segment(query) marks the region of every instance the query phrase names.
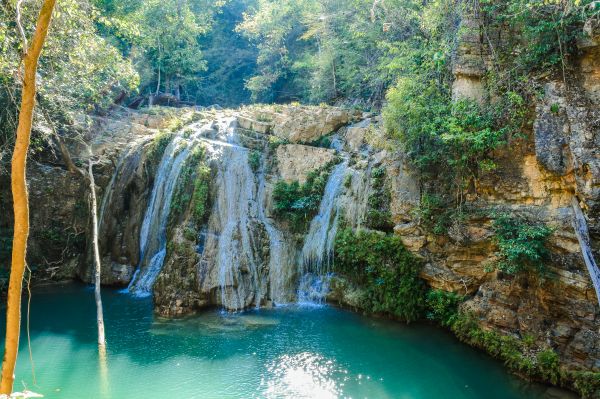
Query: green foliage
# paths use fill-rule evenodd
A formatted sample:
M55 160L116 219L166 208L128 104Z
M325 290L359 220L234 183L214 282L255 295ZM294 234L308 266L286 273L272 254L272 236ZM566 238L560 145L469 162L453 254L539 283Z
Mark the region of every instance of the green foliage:
M194 182L194 190L192 196L192 214L197 225L201 224L205 221L208 212L210 179L211 173L210 168L204 164L198 166Z
M507 215L501 215L496 217L493 223L494 239L498 247L498 252L495 254L500 258L494 266L500 270L508 274L514 274L522 272L535 272L542 275L546 274L545 262L549 260L550 253L547 247L547 241L553 230L545 225L536 224L520 218Z
M509 134L514 132L512 124L506 124L504 120L506 116L504 109L497 104L491 106L481 105L474 101L466 100L452 101L449 89L446 85L440 87L436 82L420 81L420 77L400 79L395 87L388 92L388 105L383 112L388 133L399 140L412 161L425 179L434 179L450 189L461 192L465 190L468 182L479 174L483 163L488 170L491 152L505 143Z
M165 93L178 93L185 96L192 89L188 85L196 81L198 74L206 70L207 66L201 48L201 43L212 27L214 14L223 6L224 1L156 0L95 0L104 17L98 21L99 29L107 36L117 42L122 51L136 60L141 78L141 91L161 91Z
M248 158L249 164L251 168L255 173L259 170L261 163L262 156L260 151L255 150L251 150Z
M38 67L38 87L31 152L36 154L44 149L51 138L50 131L64 136L78 113L103 110L112 104L114 97L123 91L136 90L139 79L130 60L126 59L110 42L100 35L96 28L97 21L102 18L98 10L90 0L64 0L57 2L51 26ZM0 4L0 161L5 162L10 158L17 123L21 84L19 80L22 59L21 55L23 44L16 22L15 1L5 1ZM21 22L27 36L31 37L42 1L21 1Z
M545 0L486 0L481 2L481 11L490 17L490 30L500 26L514 33L504 38L507 42L503 45L510 50L497 55L499 63L511 70L512 77L527 75L541 71L563 71L567 58L576 51L576 41L583 33L582 27L586 20L598 11L597 5L593 7L592 0L549 1Z
M368 206L366 218L366 225L368 228L387 232L393 231L393 224L391 220L391 212L390 208L391 198L391 194L389 186L386 181L386 172L384 167L373 168L371 172L371 187L372 191L368 199Z
M569 375L574 382L574 388L581 394L583 398L596 398L600 393L600 372L590 372L578 371L576 372L571 372Z
M385 88L392 80L394 75L391 66L397 50L397 43L409 37L418 26L416 16L419 3L411 0L388 0L385 7L374 6L372 0L341 0L337 1L297 0L258 0L256 8L246 14L238 29L255 43L258 49L257 70L247 83L247 87L252 93L254 99L267 102L277 101L286 102L297 99L316 104L331 101L339 97L360 98L366 102L379 103L382 99Z
M465 299L465 297L452 292L432 289L428 291L426 299L427 313L427 318L437 322L446 327L452 326L458 317L458 307Z
M414 211L419 220L421 225L428 231L432 232L433 234L440 235L446 234L451 225L462 217L462 215L460 211L453 207L451 203L443 197L435 194L430 194L426 192L422 195L419 206Z
M558 354L550 348L538 349L534 348L530 337L525 337L521 340L512 336L503 335L493 331L484 331L478 324L474 316L469 313L459 312L452 320L449 326L459 339L469 344L482 349L503 361L509 369L534 379L574 389L585 398L591 398L600 393L600 373L592 372L571 371L561 367Z
M337 162L337 161L329 163L322 168L317 169L308 173L305 183L300 185L298 181L294 181L290 183L281 180L276 183L273 192L274 208L276 216L286 220L294 232L301 232L305 230L310 220L316 213L319 207L330 172Z
M360 231L356 232L348 228L338 232L335 243L335 271L348 277L366 288L366 293L364 299L364 306L369 312L390 314L408 322L416 320L421 316L424 308L425 296L424 284L419 275L422 265L403 245L400 237L376 232Z
M557 353L550 349L545 350L541 351L536 355L537 364L540 374L544 380L549 381L553 384L557 384L560 378L559 357Z

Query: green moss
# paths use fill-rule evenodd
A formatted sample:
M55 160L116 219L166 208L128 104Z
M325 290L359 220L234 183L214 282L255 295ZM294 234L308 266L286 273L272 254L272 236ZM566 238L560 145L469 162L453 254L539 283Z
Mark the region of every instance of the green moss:
M196 173L196 178L194 182L194 190L192 196L192 210L195 222L198 225L202 224L205 220L208 212L209 198L210 174L210 168L203 164L198 166Z
M158 164L160 161L167 147L173 138L173 134L169 131L164 130L159 132L154 138L147 152L147 156L152 164Z
M363 299L363 308L374 313L383 313L392 315L408 322L416 320L421 317L424 309L425 297L424 283L418 276L423 265L403 246L400 237L379 232L361 231L356 232L348 228L338 232L335 243L335 271L347 277L359 285L364 286L366 292Z
M194 223L198 226L204 223L207 213L209 198L209 189L211 172L205 160L205 149L202 147L196 147L183 166L177 181L177 187L172 198L169 218L171 222L179 215L190 207Z
M183 232L184 238L190 241L196 241L198 235L198 231L195 228L191 227L186 227Z

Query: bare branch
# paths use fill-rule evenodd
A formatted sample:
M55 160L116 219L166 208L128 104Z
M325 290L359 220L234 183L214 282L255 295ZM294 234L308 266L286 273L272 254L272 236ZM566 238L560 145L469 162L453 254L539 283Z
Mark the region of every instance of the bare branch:
M24 0L18 0L16 6L16 22L17 26L22 38L23 44L23 54L24 56L27 52L28 46L28 42L26 34L21 22L21 5L23 1Z

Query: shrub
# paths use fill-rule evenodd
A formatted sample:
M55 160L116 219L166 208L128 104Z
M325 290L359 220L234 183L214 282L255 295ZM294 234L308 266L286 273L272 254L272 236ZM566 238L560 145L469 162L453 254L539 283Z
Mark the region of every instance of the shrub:
M454 222L463 216L460 210L454 208L450 202L443 197L435 194L423 193L420 202L419 207L414 210L414 212L418 219L421 226L433 234L440 235L446 234L448 230Z
M424 306L424 284L419 275L422 265L402 244L400 237L376 232L360 231L356 232L349 228L338 231L335 243L335 271L348 277L357 283L365 286L366 293L363 299L365 310L375 313L385 313L393 315L407 322L413 321L421 317Z
M301 185L296 181L289 183L282 180L276 183L273 191L274 209L276 215L280 218L285 218L289 223L293 231L298 232L305 230L310 219L315 215L318 210L327 182L330 173L337 160L335 160L320 168L309 173L305 183Z
M516 274L522 272L536 272L542 275L546 274L545 262L549 259L550 253L547 247L547 241L553 230L545 225L533 223L518 217L513 217L506 215L502 215L495 218L493 223L494 239L498 247L496 255L500 258L493 266L508 274Z
M248 160L250 166L253 171L256 172L259 170L262 156L260 152L256 150L252 150L249 155Z
M559 356L551 349L547 349L538 353L536 357L537 359L537 363L541 377L545 380L549 381L553 384L558 384L560 376L559 361Z
M391 195L390 189L386 181L386 171L384 167L373 168L371 172L371 184L372 192L368 199L368 206L366 218L366 226L371 229L389 232L393 231L393 224L391 220L391 213L390 209Z
M426 299L427 311L427 318L437 322L446 327L452 326L458 316L458 305L465 300L465 297L452 292L446 292L446 291L431 289L433 290L428 291Z
M569 376L574 382L574 386L578 392L582 395L583 398L589 398L596 397L600 396L600 373L596 372L587 372L580 371L576 372L571 372Z

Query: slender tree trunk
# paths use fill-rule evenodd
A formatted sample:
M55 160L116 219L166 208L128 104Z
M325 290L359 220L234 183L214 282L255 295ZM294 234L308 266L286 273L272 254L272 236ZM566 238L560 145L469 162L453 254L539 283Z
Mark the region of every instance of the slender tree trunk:
M97 311L98 342L101 352L106 343L105 336L103 313L101 294L101 266L98 239L98 228L97 205L97 201L95 189L95 181L93 173L93 161L90 154L88 169L90 185L91 208L92 220L92 233L93 253L95 268L95 276L94 280L95 286L94 292Z
M596 264L590 244L589 232L586 220L582 210L579 204L577 197L573 196L572 200L573 216L573 226L580 245L582 254L597 296L598 302L600 305L600 270Z
M29 217L28 196L26 180L26 163L31 131L35 101L37 64L46 38L56 0L44 0L37 22L35 32L31 43L24 57L24 73L21 104L15 144L11 165L11 184L13 197L14 219L14 231L10 277L7 298L5 350L2 366L2 374L0 384L0 394L11 395L14 381L14 373L18 352L21 315L21 302L22 286L26 263L26 249L29 232Z

